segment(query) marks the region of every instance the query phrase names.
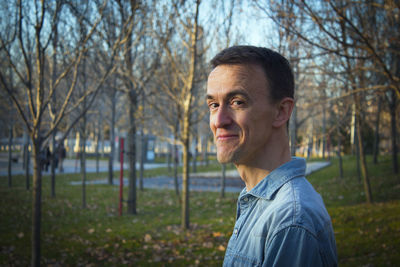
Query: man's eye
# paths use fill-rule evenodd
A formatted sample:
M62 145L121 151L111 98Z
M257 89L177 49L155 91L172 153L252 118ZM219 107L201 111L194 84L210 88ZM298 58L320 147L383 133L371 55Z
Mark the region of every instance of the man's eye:
M216 103L209 103L208 105L210 110L216 109L218 106L218 104Z
M236 106L240 106L244 104L244 101L238 100L234 100L233 102L232 100L232 105Z

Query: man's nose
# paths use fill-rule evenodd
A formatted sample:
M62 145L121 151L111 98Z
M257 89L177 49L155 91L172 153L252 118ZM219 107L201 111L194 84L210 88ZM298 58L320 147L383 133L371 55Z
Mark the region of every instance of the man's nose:
M222 128L227 126L231 124L232 123L232 119L231 115L229 111L224 105L220 106L216 113L214 115L214 126L217 128Z

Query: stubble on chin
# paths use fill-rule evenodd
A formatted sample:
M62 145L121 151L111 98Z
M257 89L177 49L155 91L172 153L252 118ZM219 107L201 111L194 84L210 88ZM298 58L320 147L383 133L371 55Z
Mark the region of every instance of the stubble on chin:
M225 164L233 162L230 159L230 158L225 155L221 155L217 153L217 159L220 164Z
M239 142L238 141L234 142L218 142L217 140L216 144L217 150L217 159L219 163L224 164L230 163L234 163L240 158L241 152L241 146Z
M218 162L222 164L235 163L237 154L238 153L234 153L238 151L218 151L217 149L217 158Z

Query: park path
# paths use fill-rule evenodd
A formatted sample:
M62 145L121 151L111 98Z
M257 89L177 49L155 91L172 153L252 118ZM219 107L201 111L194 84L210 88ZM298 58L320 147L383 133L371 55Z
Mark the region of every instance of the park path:
M220 191L221 172L204 172L200 173L190 173L190 191ZM174 182L173 177L166 175L157 177L145 178L143 182L144 188L170 189L174 189ZM225 192L239 192L243 189L244 184L236 170L228 170L226 173L226 183ZM79 161L72 159L66 159L64 162L64 173L80 173L80 166ZM324 162L307 162L306 175L330 165L330 162ZM7 158L0 156L0 177L7 178ZM24 172L21 162L12 163L12 173L13 175L26 173ZM86 160L86 169L88 173L96 172L96 160ZM144 164L144 169L151 169L155 168L166 167L167 163L148 163ZM99 162L99 172L108 172L108 161L103 160ZM100 180L87 181L87 184L107 184L107 179L98 179ZM118 171L120 168L120 163L115 161L113 165L114 171ZM119 179L115 178L114 181L114 185L119 185ZM81 185L81 181L77 182L70 182L74 185ZM124 177L124 185L128 185L128 179ZM179 176L178 180L180 187L183 180ZM128 164L124 164L124 169L128 169ZM49 172L43 172L43 175L48 175L51 173ZM137 168L139 169L139 164L137 164Z
M64 168L64 173L80 173L80 164L79 160L73 159L65 159L63 164ZM7 170L8 166L7 157L1 154L0 155L0 176L8 176ZM21 174L25 174L25 170L22 167L22 161L13 162L12 167L12 174L15 175ZM86 172L91 173L96 172L96 160L88 159L86 162ZM99 160L99 172L108 172L108 160ZM159 163L147 163L143 165L145 169L149 169L163 167L167 164ZM120 164L117 160L113 164L114 171L120 170ZM43 175L49 175L51 171L43 171ZM124 162L124 169L128 169L128 164ZM31 163L31 169L30 173L32 174L32 169L33 167ZM57 169L55 173L60 173ZM139 168L139 164L137 164L137 168Z
M190 173L190 191L198 191L217 192L221 190L221 172L202 172L198 173ZM151 177L143 179L143 184L144 188L161 189L174 189L174 181L173 177L165 176L160 176L156 177ZM241 180L237 170L230 170L226 172L225 191L228 192L240 192L245 186L244 182ZM306 175L330 165L330 162L312 162L308 163L307 162ZM108 180L104 179L87 182L90 184L107 184ZM178 178L179 188L181 188L182 182L181 176ZM128 179L124 177L123 182L124 186L128 184ZM113 184L119 186L119 179L115 179ZM80 181L70 183L74 185L82 185ZM139 186L139 181L137 181L137 182Z

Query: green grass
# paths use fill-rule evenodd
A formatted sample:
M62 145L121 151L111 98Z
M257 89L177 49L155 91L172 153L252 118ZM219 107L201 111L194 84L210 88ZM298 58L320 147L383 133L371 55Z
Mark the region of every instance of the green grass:
M148 170L147 169L144 173L144 177L150 177L163 176L167 175L169 176L173 175L173 167L172 165L170 170L166 167L157 168ZM210 161L209 165L197 165L196 169L197 173L202 172L212 172L221 171L222 169L221 165L215 161ZM227 170L233 169L235 168L233 164L228 164L227 166ZM182 171L182 166L178 167L178 175L180 175ZM189 165L191 173L193 169L193 168L192 164ZM139 177L139 172L137 172L137 177Z
M150 177L167 176L173 176L173 166L172 163L170 169L167 167L162 167L150 169L144 171L144 178ZM197 165L196 170L197 168L197 173L202 172L215 172L223 170L221 166L217 161L210 161L208 165ZM99 174L89 173L87 175L87 179L89 180L104 179L108 179L108 173L104 172ZM69 175L68 178L72 181L81 180L81 176L77 175ZM120 176L120 171L114 171L113 174L114 179L118 179ZM232 164L227 164L227 170L235 169L235 166ZM124 169L124 177L129 177L129 171ZM182 171L182 167L180 165L178 168L178 175L181 175ZM137 170L136 175L138 179L140 174L138 168ZM189 167L190 171L194 171L193 170L192 162Z
M400 266L400 260L400 219L400 176L392 174L391 161L389 157L382 157L380 164L374 165L369 157L367 162L374 204L365 204L365 197L362 180L358 179L355 157L344 157L343 161L344 173L344 179L339 178L338 160L334 159L332 165L310 175L308 179L322 196L331 216L336 237L340 266Z
M63 266L120 266L126 264L133 266L221 266L226 246L234 224L237 194L228 193L224 199L220 199L218 193L206 192L191 192L190 204L191 229L187 231L180 230L180 203L172 190L152 190L138 191L138 214L118 216L118 187L105 185L87 185L87 209L82 209L81 187L68 185L70 181L82 179L76 174L57 175L56 198L50 198L50 177L43 177L42 238L42 262L44 266L55 264ZM358 182L355 159L347 156L344 161L344 178L340 180L337 160L332 160L332 165L309 176L309 180L323 197L331 216L336 236L340 266L400 266L400 177L392 174L390 158L382 158L380 163L376 166L368 162L372 188L375 203L370 205L364 204L365 200L362 183ZM31 191L25 191L25 178L21 176L14 176L12 189L7 187L7 177L0 177L0 266L26 266L30 263L31 209ZM165 167L145 173L146 177L169 173ZM208 167L198 166L198 171L221 170L219 164L213 164ZM88 179L106 179L107 173L97 174L88 174Z
M163 155L165 156L156 156L154 160L154 163L167 163L168 159L167 160L167 156ZM214 155L208 155L208 161L216 161L216 156ZM200 153L196 158L197 158L197 161L206 161ZM172 157L170 160L172 161ZM192 160L191 158L190 160Z

